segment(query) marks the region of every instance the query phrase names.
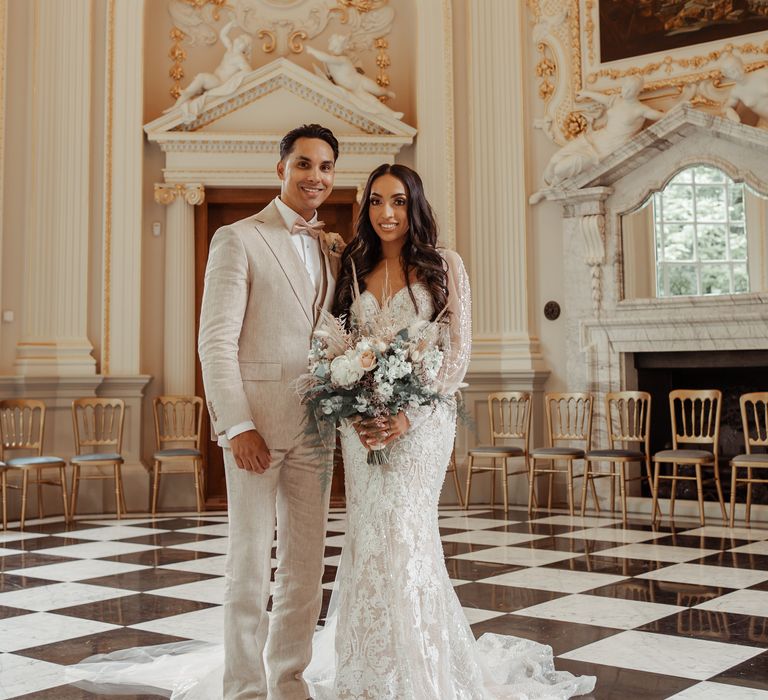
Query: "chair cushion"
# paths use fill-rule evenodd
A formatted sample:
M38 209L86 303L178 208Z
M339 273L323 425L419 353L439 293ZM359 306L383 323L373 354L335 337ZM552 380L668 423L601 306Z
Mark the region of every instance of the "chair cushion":
M587 459L608 459L613 458L631 460L644 460L645 458L644 454L640 451L636 450L612 449L604 449L600 450L593 450L587 453Z
M12 458L6 461L7 466L12 467L41 466L44 465L60 466L66 464L65 460L54 456L35 456L31 457L26 457Z
M584 449L565 447L551 447L549 448L536 448L531 452L531 456L536 457L568 456L573 457L580 458L584 457Z
M191 448L175 448L173 449L168 449L160 450L154 453L153 458L158 459L173 457L201 457L201 454L199 450Z
M479 446L471 448L468 452L468 454L478 456L507 456L511 457L524 455L524 451L522 448L514 446Z
M747 464L756 466L761 465L768 467L768 454L761 454L741 454L736 456L731 459L731 464Z
M117 462L122 463L123 459L121 455L117 453L93 453L91 454L82 454L73 456L70 461L76 464L98 462Z
M653 461L663 462L692 463L711 463L713 460L713 453L705 450L682 449L676 450L664 450L653 455Z

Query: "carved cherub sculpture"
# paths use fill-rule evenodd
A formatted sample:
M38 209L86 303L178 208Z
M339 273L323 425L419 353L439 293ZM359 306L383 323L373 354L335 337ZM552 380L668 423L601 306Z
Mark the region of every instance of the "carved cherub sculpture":
M325 66L328 78L335 84L348 91L359 108L370 113L386 113L393 114L398 118L402 117L402 113L394 112L376 98L382 96L394 98L394 93L378 85L375 81L359 72L349 57L344 53L348 43L348 39L345 35L335 34L329 38L328 47L330 53L323 52L308 45L306 47L308 53L322 62Z
M612 96L585 90L578 93L577 100L592 99L605 107L604 125L600 128L588 130L579 135L554 154L547 165L543 176L546 184L554 187L565 180L582 172L622 146L641 131L646 120L657 120L665 114L642 103L639 99L644 82L640 76L629 76L622 82L620 95Z
M736 108L740 103L755 113L763 123L768 121L768 66L749 73L746 72L742 61L738 56L731 54L723 57L720 61L720 67L723 77L734 83L724 107L726 118L738 123L741 119Z
M222 29L219 36L226 51L218 66L213 73L202 72L197 74L186 89L182 91L176 102L174 107L181 105L201 94L223 85L238 74L245 74L252 70L249 60L251 51L251 37L246 34L240 34L234 40L230 39L229 34L234 25L234 21L230 21Z

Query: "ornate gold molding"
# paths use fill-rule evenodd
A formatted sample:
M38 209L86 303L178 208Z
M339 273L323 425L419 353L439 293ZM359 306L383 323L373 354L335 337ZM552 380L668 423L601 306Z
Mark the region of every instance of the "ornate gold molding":
M167 205L171 204L179 197L183 198L186 203L190 205L201 205L204 201L205 195L204 186L201 184L189 184L155 183L154 188L154 199L158 204Z
M390 86L390 77L386 71L391 65L391 60L387 50L389 45L387 39L383 37L380 37L375 40L374 46L378 51L376 59L376 63L379 69L376 79L377 84L382 87L387 88ZM385 95L379 98L383 103L388 99Z
M348 8L352 8L361 13L366 13L380 8L388 4L389 0L336 0L341 7Z
M175 25L168 34L172 42L168 55L172 62L171 68L169 70L169 75L174 82L170 89L170 93L174 100L178 98L181 93L181 80L184 76L183 63L186 59L187 55L181 44L186 35L184 31ZM214 6L212 16L217 22L220 18L220 10L222 6L226 5L227 0L180 0L184 3L198 10L210 4Z

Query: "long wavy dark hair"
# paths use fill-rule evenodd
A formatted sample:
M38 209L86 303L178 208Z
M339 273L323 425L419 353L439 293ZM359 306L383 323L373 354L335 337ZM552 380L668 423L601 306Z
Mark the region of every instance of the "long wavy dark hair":
M361 292L366 288L365 280L381 258L381 242L370 221L369 212L372 186L376 179L387 174L394 176L404 185L407 197L408 232L400 254L401 265L412 302L419 309L410 284L411 272L415 272L416 278L427 287L431 294L436 316L446 305L448 293L447 286L447 266L436 248L438 229L434 213L425 196L422 180L414 170L399 164L382 164L371 173L366 184L355 228L357 234L343 252L332 313L337 316L346 316L346 324L350 325L349 310L353 300L353 285L352 262L354 262L358 284Z

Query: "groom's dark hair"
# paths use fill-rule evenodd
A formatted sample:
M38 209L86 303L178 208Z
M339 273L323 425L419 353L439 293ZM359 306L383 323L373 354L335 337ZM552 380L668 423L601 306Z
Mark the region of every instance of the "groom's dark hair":
M338 141L331 130L318 124L305 124L290 131L283 137L280 143L280 160L282 161L292 152L295 142L300 138L314 138L324 140L331 148L334 155L334 162L338 159L339 151L339 146Z

